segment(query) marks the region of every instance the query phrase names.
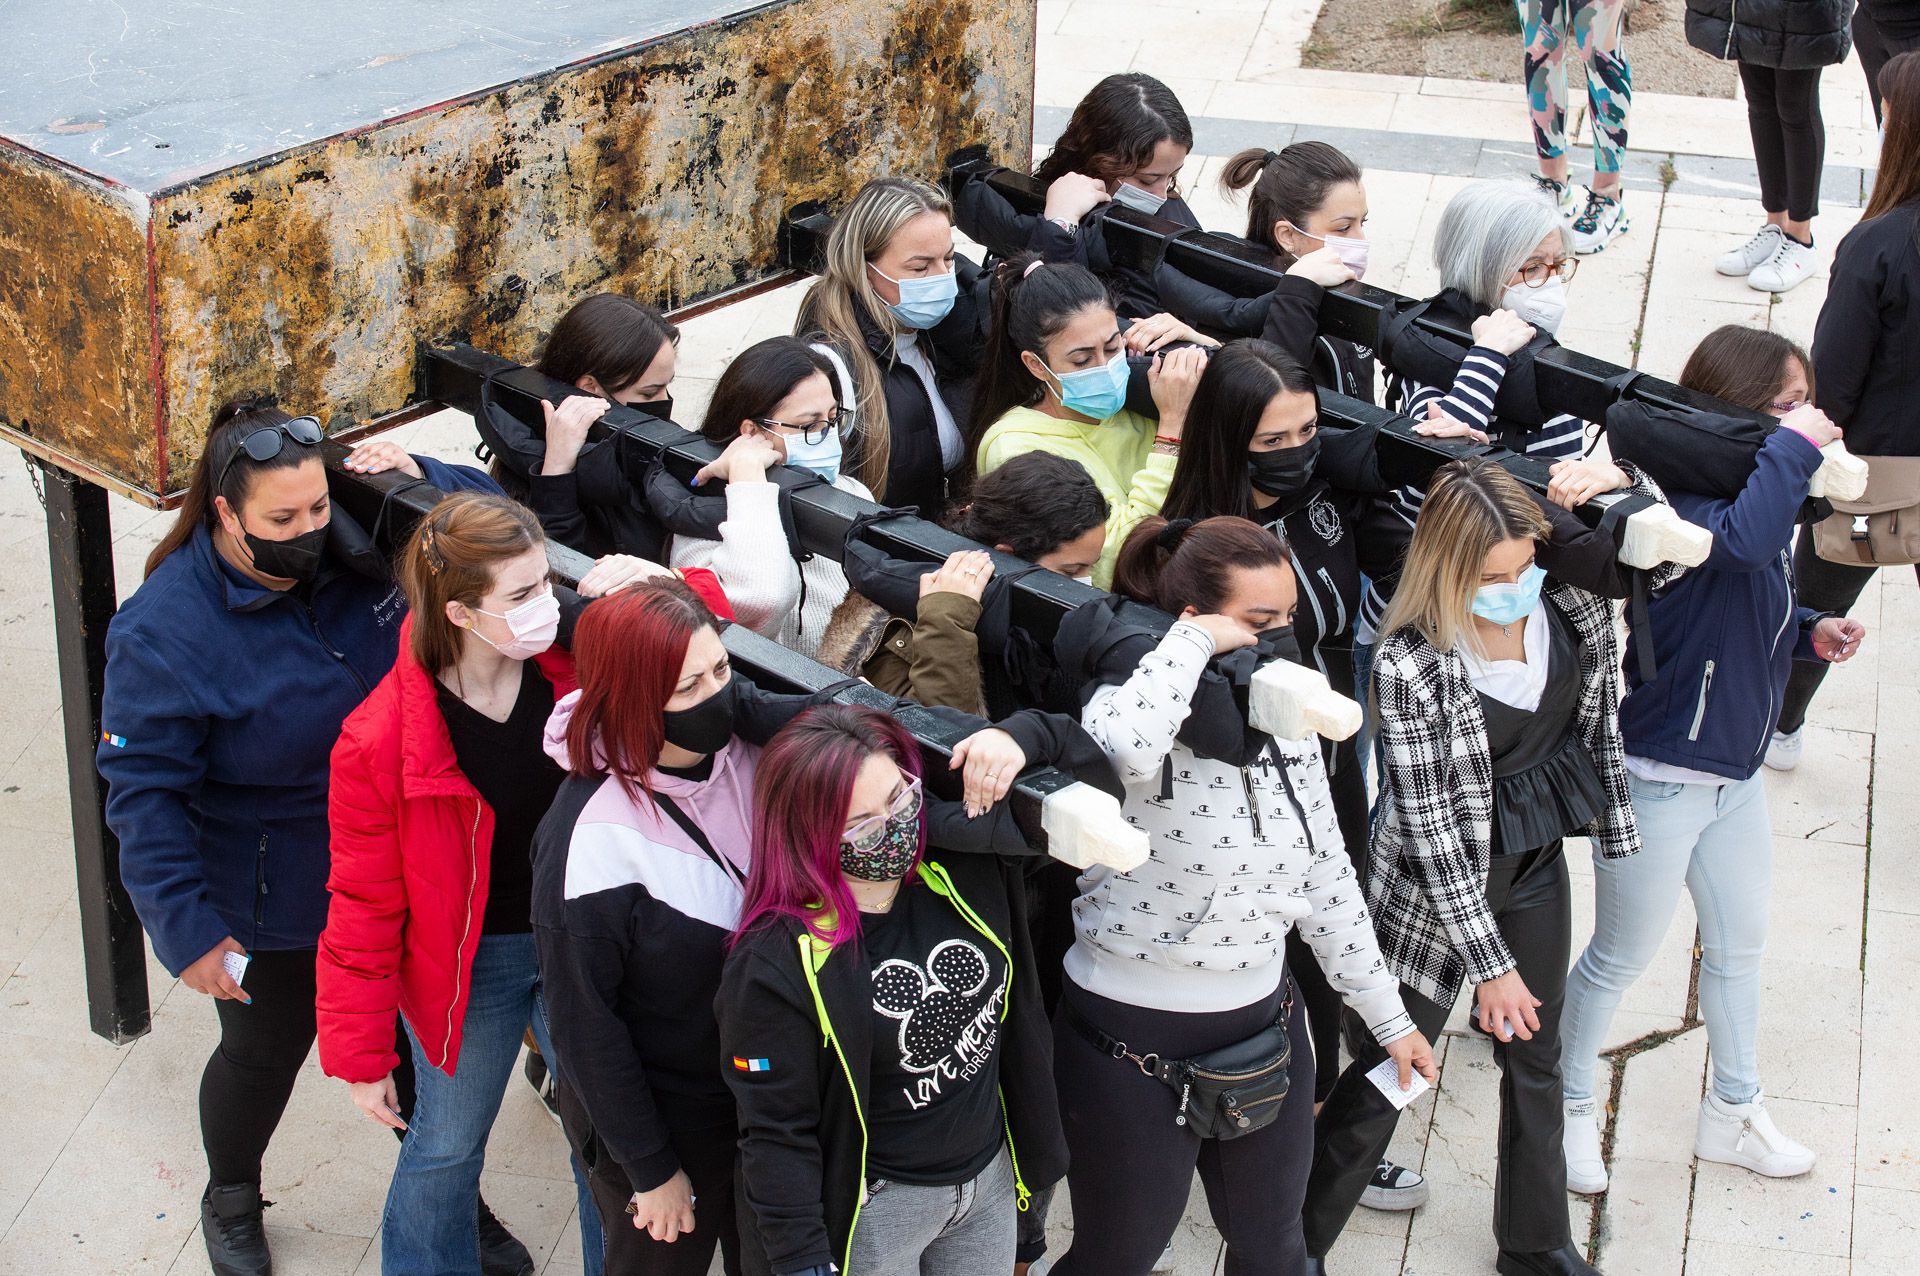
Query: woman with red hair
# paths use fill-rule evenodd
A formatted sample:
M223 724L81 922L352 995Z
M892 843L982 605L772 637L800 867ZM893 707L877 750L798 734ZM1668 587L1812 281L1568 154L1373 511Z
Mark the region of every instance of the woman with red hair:
M569 773L534 840L533 924L559 1067L561 1114L604 1221L608 1276L706 1274L718 1244L729 1274L740 1270L732 1194L737 1126L732 1099L715 1063L722 1056L714 1010L726 940L739 921L750 867L757 746L810 703L807 697L764 693L733 673L714 618L700 598L679 581L652 580L593 606L582 618L573 639L579 690L558 702L546 730L546 751ZM1058 750L1047 730L1078 736L1070 721L1025 712L956 746L969 805L983 810L1003 796L1024 765Z
M1019 861L976 852L1034 853L1011 819L965 821L954 804L923 794L918 747L899 723L872 709L833 706L810 710L781 731L763 753L755 786L754 855L741 929L727 962L718 1004L723 1058L740 1114L742 1179L754 1226L745 1230L759 1269L781 1276L821 1276L834 1271L973 1276L1014 1268L1017 1210L1066 1171L1066 1150L1052 1078L1050 1030L1040 996Z

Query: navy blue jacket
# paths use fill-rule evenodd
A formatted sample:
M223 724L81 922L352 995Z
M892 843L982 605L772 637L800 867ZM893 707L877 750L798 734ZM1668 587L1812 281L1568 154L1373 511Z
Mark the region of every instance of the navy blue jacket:
M1618 713L1627 754L1740 780L1751 777L1761 765L1793 659L1818 659L1811 646L1811 624L1825 614L1796 606L1789 549L1809 480L1821 463L1821 453L1804 436L1785 428L1773 430L1756 455L1756 470L1737 499L1729 500L1670 490L1665 494L1679 516L1713 532L1714 542L1708 560L1650 597L1650 625L1659 674L1653 683L1640 682L1637 646L1650 635L1631 631L1623 659L1629 688Z
M344 565L367 557L364 534L336 507L325 560L308 602L255 584L220 558L205 527L163 562L121 607L109 626L98 768L108 785L106 821L121 842L121 874L160 961L176 975L230 935L248 951L313 948L328 914L328 758L345 718L392 667L406 601L397 586ZM443 490L500 490L478 470L417 458L427 481Z

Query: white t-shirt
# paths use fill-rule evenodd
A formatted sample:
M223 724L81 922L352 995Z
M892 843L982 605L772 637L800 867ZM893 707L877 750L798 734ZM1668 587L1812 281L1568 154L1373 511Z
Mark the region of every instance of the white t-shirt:
M907 331L895 336L895 350L901 361L918 375L928 395L934 416L940 444L943 470L951 472L961 463L964 449L963 437L938 387L933 368L918 346L918 332Z
M1463 642L1459 650L1476 690L1501 702L1526 712L1533 712L1538 708L1548 675L1551 639L1545 601L1541 599L1527 618L1524 634L1524 659L1486 661Z

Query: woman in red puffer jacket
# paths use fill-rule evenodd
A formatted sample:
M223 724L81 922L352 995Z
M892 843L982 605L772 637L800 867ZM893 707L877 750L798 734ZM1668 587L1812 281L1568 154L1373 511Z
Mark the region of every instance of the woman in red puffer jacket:
M503 497L460 494L444 499L420 522L402 555L399 573L411 608L394 668L347 720L332 755L330 906L317 957L319 1045L323 1070L350 1083L355 1104L373 1121L405 1132L381 1226L383 1275L481 1272L475 1215L486 1142L528 1023L550 1059L530 922L532 836L565 774L541 750L542 731L556 699L576 689L573 661L553 644L562 622L539 523L529 510ZM403 1016L419 1079L411 1129L395 1111L393 1017ZM581 584L582 594L603 592L666 569L619 555L601 561ZM581 1181L583 1240L591 1276L601 1249L597 1218Z

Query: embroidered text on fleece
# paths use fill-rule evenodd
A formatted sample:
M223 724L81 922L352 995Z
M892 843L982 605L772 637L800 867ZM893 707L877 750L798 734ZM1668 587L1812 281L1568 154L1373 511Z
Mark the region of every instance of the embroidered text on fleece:
M1203 628L1184 621L1175 625L1124 684L1100 687L1083 711L1083 725L1113 762L1126 788L1123 813L1151 836L1150 860L1129 873L1098 867L1082 875L1074 912L1077 937L1065 960L1068 977L1091 993L1127 1003L1167 1011L1208 1012L1238 1009L1271 993L1281 976L1287 931L1298 924L1329 980L1382 1044L1413 1031L1394 979L1380 954L1357 878L1345 853L1317 741L1278 742L1243 769L1193 753L1175 739L1214 644Z

